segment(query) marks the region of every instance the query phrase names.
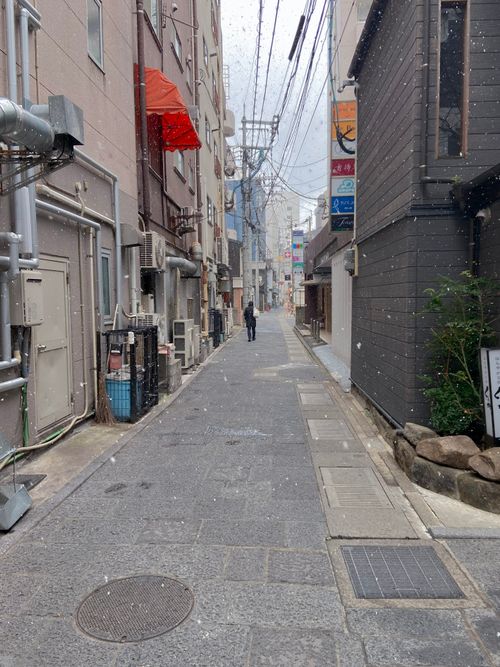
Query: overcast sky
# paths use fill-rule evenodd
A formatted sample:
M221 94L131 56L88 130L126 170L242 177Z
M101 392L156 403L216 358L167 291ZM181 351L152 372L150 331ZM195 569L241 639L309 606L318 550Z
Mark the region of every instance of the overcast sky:
M324 192L326 187L327 151L327 140L326 119L327 113L326 90L319 96L326 78L327 44L323 45L326 28L319 44L319 50L323 49L301 120L295 145L292 153L284 162L288 167L281 172L285 179L293 188L310 197L314 197ZM247 119L253 116L255 81L255 61L259 7L259 0L222 0L222 12L224 63L230 67L230 94L228 105L235 113L237 129L236 143L241 143L241 120L245 106ZM289 62L288 57L300 17L306 5L306 0L281 0L269 72L269 80L263 115L263 120L270 120L278 108L278 100ZM279 166L292 119L296 112L301 86L311 53L312 44L319 21L323 3L318 1L306 38L290 103L280 123L279 138L273 150L273 162ZM263 94L277 0L264 0L259 79L255 117L260 117Z

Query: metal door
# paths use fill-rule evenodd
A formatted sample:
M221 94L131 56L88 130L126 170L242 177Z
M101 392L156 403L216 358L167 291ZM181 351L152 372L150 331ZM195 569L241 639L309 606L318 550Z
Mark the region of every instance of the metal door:
M34 363L36 398L36 423L38 431L44 429L72 414L72 378L69 311L68 262L64 260L44 259L39 262L43 278L44 323L34 328Z

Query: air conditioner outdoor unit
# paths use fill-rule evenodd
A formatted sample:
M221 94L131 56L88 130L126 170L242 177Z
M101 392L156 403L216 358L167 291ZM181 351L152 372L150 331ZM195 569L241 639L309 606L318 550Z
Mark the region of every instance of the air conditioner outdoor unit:
M161 314L157 313L139 313L137 317L139 325L144 327L153 326L158 326L158 343L162 345L166 343L165 316Z
M176 350L175 357L181 360L181 364L182 368L188 368L194 365L194 343L193 338L194 322L191 318L186 320L174 320L173 325L174 344Z
M190 218L194 216L195 215L195 211L193 207L182 207L181 210L180 217L186 218Z
M165 242L162 236L155 232L144 232L144 244L140 250L140 256L141 268L146 269L163 270L165 267Z

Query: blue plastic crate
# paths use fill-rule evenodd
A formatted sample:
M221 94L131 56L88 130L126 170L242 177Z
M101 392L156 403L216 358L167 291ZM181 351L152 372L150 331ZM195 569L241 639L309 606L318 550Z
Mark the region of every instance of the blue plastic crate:
M114 418L120 421L129 421L132 416L131 379L112 379L106 378L106 390L110 403L110 405ZM136 379L136 415L141 415L142 395L142 382Z

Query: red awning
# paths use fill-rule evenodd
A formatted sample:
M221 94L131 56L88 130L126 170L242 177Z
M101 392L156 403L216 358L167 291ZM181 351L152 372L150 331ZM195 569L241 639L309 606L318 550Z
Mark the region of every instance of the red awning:
M156 115L161 116L163 141L163 150L171 151L180 150L193 150L201 148L201 143L189 115L188 110L176 85L169 81L160 70L145 67L146 96L146 115Z

